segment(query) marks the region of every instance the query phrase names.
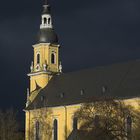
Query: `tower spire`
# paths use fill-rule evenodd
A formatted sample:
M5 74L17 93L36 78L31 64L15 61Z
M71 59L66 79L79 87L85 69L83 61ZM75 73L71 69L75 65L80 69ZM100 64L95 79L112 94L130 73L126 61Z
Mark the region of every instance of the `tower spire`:
M43 12L41 15L41 23L39 31L37 37L36 43L37 44L33 45L34 51L34 59L32 63L31 64L31 68L30 66L31 72L27 75L30 76L30 98L29 96L29 92L26 93L32 102L33 100L40 90L46 86L53 75L58 74L62 72L62 66L60 62L59 61L59 48L60 46L58 40L57 35L55 32L53 27L52 26L52 18L50 8L48 1L49 0L43 0ZM33 91L37 91L34 95L34 92Z
M41 20L40 29L37 40L39 44L40 43L49 43L58 44L58 39L53 27L53 23L51 13L51 6L49 5L49 1L47 0L43 0L43 11L41 15Z
M45 0L45 2L43 6L42 20L42 22L40 26L41 30L43 28L52 28L53 27L52 24L52 20L50 7L48 3L48 0Z

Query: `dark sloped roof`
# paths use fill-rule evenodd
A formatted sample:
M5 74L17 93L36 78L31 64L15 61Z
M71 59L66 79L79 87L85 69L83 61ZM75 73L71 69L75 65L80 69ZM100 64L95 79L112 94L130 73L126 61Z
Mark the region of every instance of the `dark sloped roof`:
M140 61L138 60L136 61L131 62L116 64L114 64L110 66L103 67L99 67L92 69L83 70L75 72L68 73L54 76L46 87L42 90L40 92L33 102L27 108L27 109L40 108L46 106L51 107L64 105L68 105L86 102L86 101L95 100L102 97L119 98L131 98L140 96ZM40 101L42 96L44 97L44 101Z
M67 140L86 140L87 138L87 131L79 130L73 130L69 136L68 136Z

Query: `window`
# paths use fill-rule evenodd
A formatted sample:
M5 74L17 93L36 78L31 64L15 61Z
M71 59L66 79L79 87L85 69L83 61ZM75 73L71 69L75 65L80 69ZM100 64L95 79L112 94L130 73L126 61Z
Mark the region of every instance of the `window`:
M95 115L94 121L94 125L96 128L99 127L99 115Z
M35 125L35 140L39 140L39 122L37 121Z
M102 93L106 93L107 89L108 90L107 86L102 86Z
M54 64L55 64L55 54L53 52L51 55L51 63Z
M47 18L44 18L44 24L48 23L47 22Z
M80 94L83 95L84 95L84 89L81 89Z
M51 21L50 17L49 19L48 17L48 23L50 26Z
M74 117L73 120L73 130L77 130L77 127L78 121L77 117Z
M131 116L128 116L126 120L127 125L126 123L127 128L126 126L127 131L127 135L130 136L131 134L132 124L132 120Z
M40 54L37 54L37 64L40 64Z
M53 126L54 124L53 128L54 126L54 134L52 135L54 135L53 139L54 138L53 140L57 140L58 136L58 122L55 118L54 122Z

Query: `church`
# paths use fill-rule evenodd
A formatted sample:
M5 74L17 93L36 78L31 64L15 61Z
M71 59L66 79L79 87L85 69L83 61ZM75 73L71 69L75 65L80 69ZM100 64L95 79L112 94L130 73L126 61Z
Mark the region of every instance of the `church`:
M30 77L30 88L27 92L27 99L25 111L26 122L25 130L26 140L65 140L68 138L75 126L79 129L78 121L74 118L74 114L76 110L80 108L81 104L87 102L95 100L101 97L109 97L114 98L120 100L124 100L128 104L135 106L137 106L137 100L139 100L140 94L140 60L131 61L124 63L113 64L109 66L99 67L89 69L81 70L75 72L63 73L62 70L62 65L59 58L59 54L61 47L59 43L57 34L55 32L53 25L51 13L51 8L47 1L44 2L40 28L39 32L37 36L36 44L33 45L34 55L34 59L30 67L31 72L27 75Z

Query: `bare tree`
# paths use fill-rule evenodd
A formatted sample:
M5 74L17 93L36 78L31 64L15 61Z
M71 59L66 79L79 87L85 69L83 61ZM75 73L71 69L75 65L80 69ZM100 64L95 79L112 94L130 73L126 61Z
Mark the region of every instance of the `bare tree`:
M11 109L4 111L0 110L0 140L23 140L24 138L23 132L22 134L19 130L19 122L17 120L17 113L12 109Z
M140 101L138 101L139 107L138 105L138 109L133 111L133 113L135 117L133 120L134 124L133 122L133 134L132 132L133 136L132 134L133 139L131 140L140 140Z
M139 111L134 110L132 107L128 106L126 106L123 102L110 99L102 99L104 100L96 101L91 103L87 103L83 104L79 110L75 113L75 115L78 119L80 124L80 130L84 130L86 133L88 140L102 140L100 139L109 140L118 140L131 139L132 137L131 129L132 123L130 119L133 118L135 125L137 120L138 123L138 119L140 122L140 113L138 117L138 115ZM127 123L127 118L129 119ZM139 129L134 129L137 130ZM127 133L129 132L130 134Z
M51 118L51 113L52 115L51 109L45 108L41 109L39 109L32 111L32 114L33 116L30 121L31 122L30 127L28 134L30 138L30 140L39 139L46 140L44 139L50 140L52 135L52 131Z

